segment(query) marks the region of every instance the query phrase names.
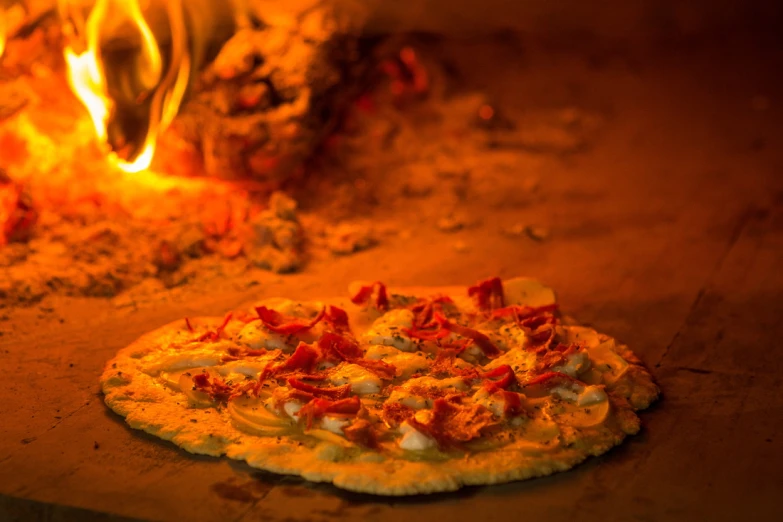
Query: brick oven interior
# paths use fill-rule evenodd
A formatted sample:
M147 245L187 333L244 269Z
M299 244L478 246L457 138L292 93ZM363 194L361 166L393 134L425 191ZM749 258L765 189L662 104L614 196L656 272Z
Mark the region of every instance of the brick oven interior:
M186 43L194 62L183 102L171 124L157 135L151 166L125 173L117 161L136 159L152 117L133 89L102 141L68 83L63 50L74 38L53 0L0 0L0 358L5 379L0 389L0 520L360 520L416 520L524 517L552 520L772 520L777 510L783 422L777 345L783 336L783 180L783 9L777 2L612 0L596 7L572 0L550 4L499 0L395 2L338 0L248 1L225 12L206 0L201 15L191 13ZM555 289L564 312L627 343L652 371L663 391L662 402L642 415L643 433L605 455L560 476L415 499L379 499L259 472L241 463L194 456L128 427L103 405L97 380L106 361L141 334L185 316L214 316L269 296L308 298L343 294L353 280L381 280L391 285L463 285L492 276L535 276ZM127 58L139 38L105 30L116 74L139 73ZM164 68L171 65L175 38L152 27L162 45Z

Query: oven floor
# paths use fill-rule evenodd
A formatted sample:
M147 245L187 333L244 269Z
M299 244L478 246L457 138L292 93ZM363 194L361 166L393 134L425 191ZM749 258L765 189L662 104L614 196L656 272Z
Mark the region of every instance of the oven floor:
M0 519L112 520L124 517L155 520L380 521L485 520L770 520L779 512L783 458L783 396L781 392L783 321L783 141L780 54L695 45L682 53L642 53L636 61L542 51L531 53L524 67L482 77L502 107L530 107L563 93L600 109L606 120L586 150L538 162L537 177L545 197L490 206L465 204L478 223L452 234L416 225L416 216L400 217L414 232L387 236L377 247L354 255L313 261L301 274L261 276L255 285L191 288L152 302L50 297L31 309L0 308L0 356L3 380L0 398ZM532 275L555 287L565 312L626 342L652 370L664 393L662 401L643 414L644 431L618 448L571 471L543 479L412 499L375 498L258 472L241 463L190 455L171 445L131 429L104 407L96 381L106 360L145 331L187 315L216 315L258 298L279 295L301 298L342 293L352 279L381 279L392 285L465 284L494 275ZM548 234L540 240L500 232L515 222L543 227Z

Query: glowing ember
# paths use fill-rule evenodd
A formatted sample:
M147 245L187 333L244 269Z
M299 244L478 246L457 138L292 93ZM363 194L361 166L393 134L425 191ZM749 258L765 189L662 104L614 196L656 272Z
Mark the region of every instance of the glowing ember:
M82 9L84 2L80 0L60 0L59 5L62 16L67 22L65 30L73 42L65 48L68 77L72 90L88 110L99 142L107 143L112 151L110 158L125 172L138 172L148 168L153 158L158 135L168 126L176 115L188 84L190 73L190 58L182 4L181 0L167 0L164 6L169 35L166 54L145 17L145 11L157 7L154 1L122 0L97 0L85 19ZM124 53L124 59L117 57L119 47Z

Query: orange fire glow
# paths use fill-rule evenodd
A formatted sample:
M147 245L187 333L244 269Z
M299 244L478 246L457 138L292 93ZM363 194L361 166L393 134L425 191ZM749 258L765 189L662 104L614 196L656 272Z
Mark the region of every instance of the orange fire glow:
M60 12L67 24L65 29L72 42L64 48L69 83L73 91L89 112L99 141L113 148L123 145L122 139L112 140L109 131L110 124L122 116L122 111L130 111L146 125L132 154L122 157L115 151L108 154L113 162L125 172L138 172L148 168L153 158L158 135L171 123L178 111L189 81L190 71L190 58L187 42L187 33L181 0L168 0L163 7L170 35L170 45L166 55L162 53L161 45L145 17L145 10L155 7L155 0L97 0L84 18L83 14L84 0L60 0ZM116 63L107 56L112 45L124 38L127 47L136 46L132 63Z

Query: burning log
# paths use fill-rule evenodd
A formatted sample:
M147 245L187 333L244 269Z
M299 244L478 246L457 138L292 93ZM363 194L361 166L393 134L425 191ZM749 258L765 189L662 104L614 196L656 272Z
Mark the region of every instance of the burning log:
M317 2L302 12L271 16L266 3L250 1L247 23L225 44L216 58L197 81L192 99L187 103L172 129L175 138L182 138L200 153L205 171L210 175L221 177L249 176L276 185L293 175L340 119L341 115L358 93L362 78L369 70L369 61L362 58L368 49L360 40L358 32L363 17L335 2Z

